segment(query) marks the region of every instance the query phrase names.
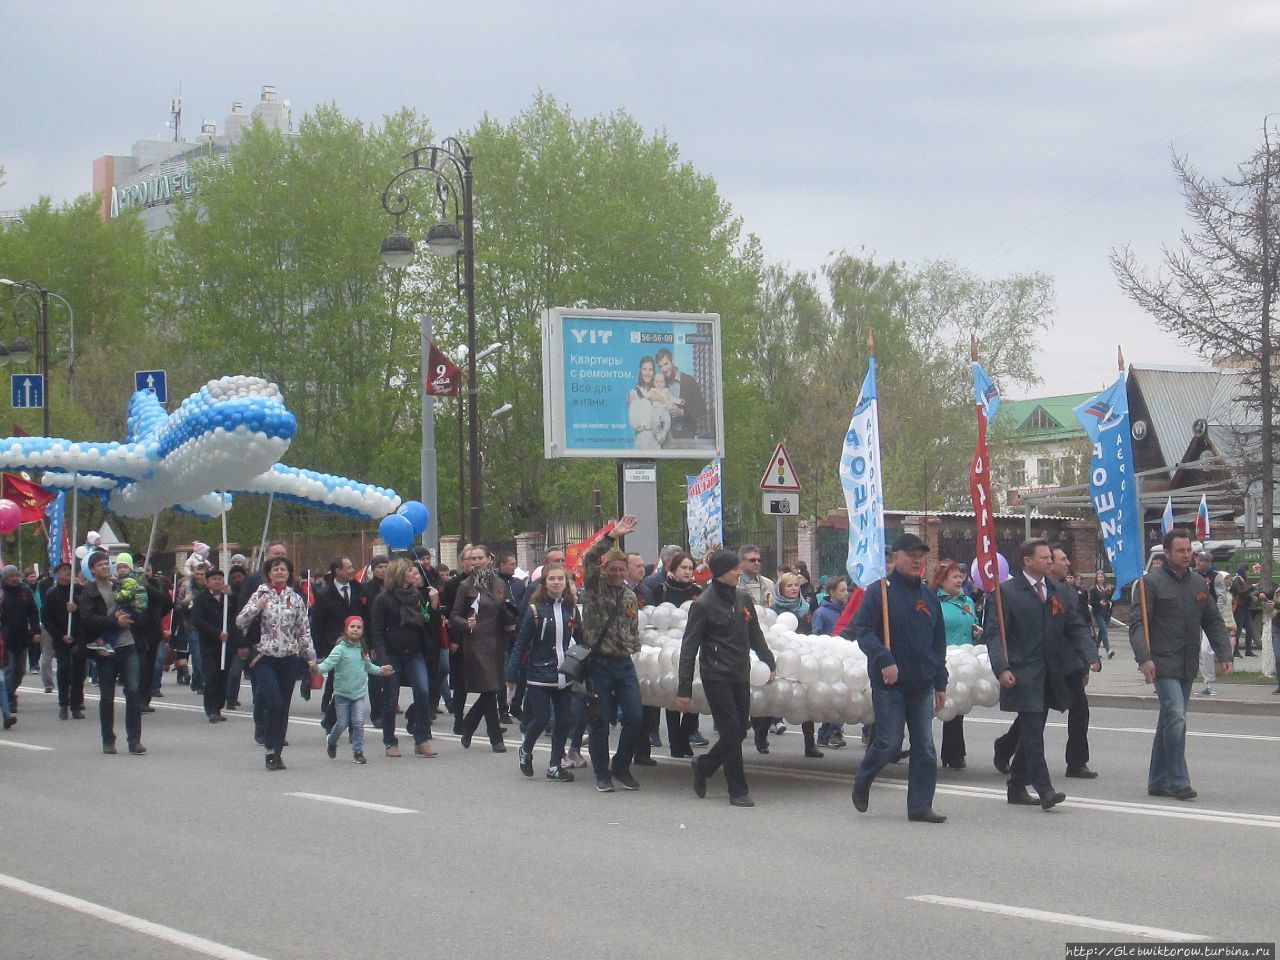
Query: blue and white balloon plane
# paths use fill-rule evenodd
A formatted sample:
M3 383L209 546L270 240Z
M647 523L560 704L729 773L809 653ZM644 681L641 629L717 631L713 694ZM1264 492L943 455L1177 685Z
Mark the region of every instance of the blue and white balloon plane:
M374 520L395 512L402 502L393 490L327 474L285 466L279 463L297 432L297 419L287 410L277 386L259 377L233 376L213 380L184 400L172 415L166 412L151 389L134 392L127 410L127 438L122 442L87 442L45 437L13 437L0 441L0 470L43 470L43 486L94 492L101 496L107 509L118 516L141 519L172 507L204 518L215 518L230 508L233 492L268 495L324 510Z

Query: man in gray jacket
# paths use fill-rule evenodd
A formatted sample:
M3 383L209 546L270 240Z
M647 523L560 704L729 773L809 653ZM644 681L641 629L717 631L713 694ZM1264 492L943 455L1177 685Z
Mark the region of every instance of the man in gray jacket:
M1202 629L1214 649L1218 673L1232 673L1233 659L1226 627L1206 581L1191 568L1193 551L1190 534L1183 528L1172 528L1163 539L1165 565L1146 574L1134 589L1129 629L1130 641L1137 663L1147 683L1154 684L1160 707L1148 774L1148 794L1188 801L1195 799L1185 758L1186 711L1199 662Z

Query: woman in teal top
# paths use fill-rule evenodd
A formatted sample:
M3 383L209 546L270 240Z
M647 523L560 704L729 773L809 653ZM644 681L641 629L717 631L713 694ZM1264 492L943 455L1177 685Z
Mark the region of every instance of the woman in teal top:
M975 602L964 592L965 571L958 563L944 559L935 570L931 582L942 606L947 646L971 645L980 633ZM959 770L966 766L962 714L943 724L941 759L943 767Z

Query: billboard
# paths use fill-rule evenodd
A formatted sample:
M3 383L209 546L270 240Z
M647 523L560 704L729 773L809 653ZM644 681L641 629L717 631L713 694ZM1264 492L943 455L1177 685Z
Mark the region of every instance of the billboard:
M544 314L543 341L544 432L546 457L675 459L712 458L723 456L723 399L719 315L554 308Z

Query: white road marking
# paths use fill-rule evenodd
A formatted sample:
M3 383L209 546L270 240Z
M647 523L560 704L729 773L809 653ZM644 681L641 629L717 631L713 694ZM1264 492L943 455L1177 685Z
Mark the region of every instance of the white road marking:
M0 873L0 887L30 896L115 925L142 934L179 946L196 953L220 960L266 960L261 956L254 954L128 914L13 877Z
M30 744L12 740L4 739L0 739L0 746L3 746L34 751L51 751L55 748L40 745Z
M302 792L287 792L283 795L293 797L313 800L326 803L348 806L391 814L414 814L419 812L413 809L370 802L333 796Z
M1002 904L957 898L929 895L916 895L907 898L915 901L1064 925L1096 930L1108 933L1134 936L1163 941L1182 942L1201 942L1211 940L1208 936L1158 928L1131 924Z
M1198 731L1188 729L1186 733L1188 737L1265 742L1280 742L1280 736ZM1137 734L1153 736L1155 732L1153 728L1121 727L1112 727L1090 724L1088 732L1111 732ZM1013 719L966 716L966 723L995 724L1008 727ZM1065 729L1068 724L1061 722L1048 722L1045 727Z

